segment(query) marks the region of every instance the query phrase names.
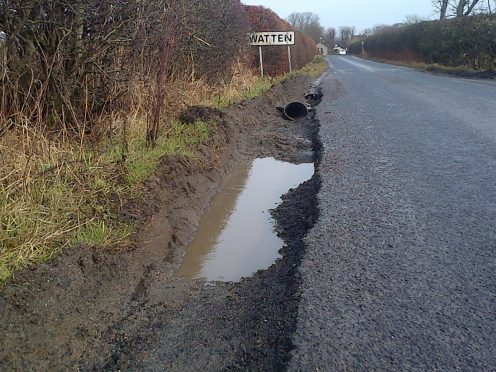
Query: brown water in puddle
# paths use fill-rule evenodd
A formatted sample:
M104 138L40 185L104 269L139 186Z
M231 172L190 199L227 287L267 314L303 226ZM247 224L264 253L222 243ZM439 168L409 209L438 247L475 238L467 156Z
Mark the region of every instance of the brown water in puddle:
M203 217L195 237L186 250L186 254L176 276L186 278L204 278L211 281L238 281L243 277L247 277L259 270L269 268L280 256L278 252L283 246L283 242L274 232L274 222L269 211L277 206L281 201L280 197L289 190L310 179L314 173L313 163L299 165L278 161L272 158L255 159L252 164L243 164L230 174L222 190L213 200L210 208Z

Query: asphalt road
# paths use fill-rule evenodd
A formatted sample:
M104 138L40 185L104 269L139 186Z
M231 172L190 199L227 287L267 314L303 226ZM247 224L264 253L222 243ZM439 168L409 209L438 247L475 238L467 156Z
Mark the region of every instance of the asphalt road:
M298 321L290 370L496 370L496 82L439 76L350 57L329 57L333 72L322 82L326 97L318 111L321 124L320 134L324 150L320 170L323 187L318 197L321 218L307 238L307 251L300 269L302 284Z

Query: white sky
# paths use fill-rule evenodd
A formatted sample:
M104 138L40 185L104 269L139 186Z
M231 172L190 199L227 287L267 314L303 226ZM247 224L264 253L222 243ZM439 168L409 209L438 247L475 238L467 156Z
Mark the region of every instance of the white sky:
M407 15L417 15L427 18L436 18L435 12L431 4L431 0L241 0L244 4L251 5L261 5L271 9L277 13L280 17L285 18L291 13L296 12L311 12L320 16L321 24L325 27L356 26L360 32L367 28L380 24L392 24L402 22Z

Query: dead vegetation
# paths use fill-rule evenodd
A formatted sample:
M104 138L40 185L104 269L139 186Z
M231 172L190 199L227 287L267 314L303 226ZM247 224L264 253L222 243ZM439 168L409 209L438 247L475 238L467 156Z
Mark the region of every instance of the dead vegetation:
M165 101L170 92L169 85L170 81L206 78L212 83L233 77L232 67L243 52L239 47L245 27L242 6L237 0L206 1L166 0L145 1L141 0L82 1L56 0L8 0L1 3L0 23L4 36L0 69L2 76L0 110L2 131L18 124L34 125L46 132L84 137L89 135L98 136L112 129L112 114L128 111L139 107L147 119L147 134L150 144L156 139L162 114L167 114ZM218 37L227 29L240 30L229 37Z

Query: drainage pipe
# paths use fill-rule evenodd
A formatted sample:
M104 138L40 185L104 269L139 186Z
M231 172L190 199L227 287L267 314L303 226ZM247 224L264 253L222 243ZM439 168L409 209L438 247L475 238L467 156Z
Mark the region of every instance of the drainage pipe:
M301 120L306 118L308 114L308 109L306 105L300 102L292 102L287 105L284 109L284 115L290 120Z

